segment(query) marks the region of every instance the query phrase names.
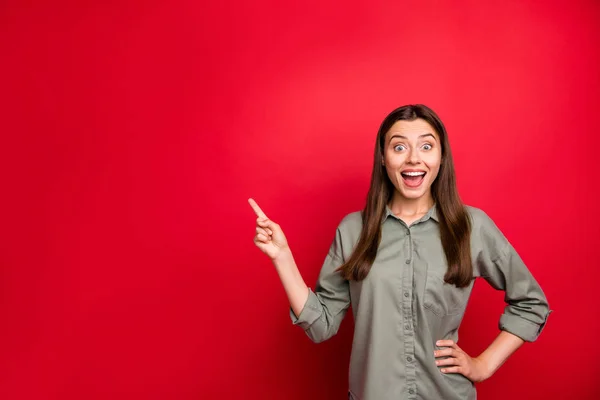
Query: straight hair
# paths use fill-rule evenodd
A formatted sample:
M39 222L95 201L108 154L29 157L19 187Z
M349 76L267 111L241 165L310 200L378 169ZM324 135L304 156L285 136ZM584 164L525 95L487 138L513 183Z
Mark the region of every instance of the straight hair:
M359 239L349 259L337 269L346 279L359 281L366 278L376 257L382 234L381 224L388 204L394 193L395 188L389 178L383 165L386 134L397 121L422 119L431 125L437 133L441 142L441 164L438 174L431 187L431 191L439 221L440 236L448 266L443 280L458 287L469 286L473 272L470 248L471 222L467 211L459 196L456 184L455 171L447 133L441 120L433 110L422 104L402 106L391 112L381 124L377 136L370 186L365 207L361 212L363 226Z

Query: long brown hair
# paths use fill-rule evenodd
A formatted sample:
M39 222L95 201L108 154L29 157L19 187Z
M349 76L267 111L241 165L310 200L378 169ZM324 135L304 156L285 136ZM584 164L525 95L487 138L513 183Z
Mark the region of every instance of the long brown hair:
M363 280L367 275L376 257L381 238L381 222L386 210L386 206L391 199L395 189L382 164L385 147L385 136L394 123L400 120L412 121L419 118L429 123L436 131L442 143L442 158L438 175L432 184L431 191L439 221L440 235L448 266L444 279L448 283L461 287L467 286L472 278L472 262L470 254L470 245L471 223L466 208L460 199L456 185L454 166L447 134L443 123L433 110L422 104L402 106L391 112L384 120L379 129L376 142L370 188L367 197L366 207L361 213L363 224L361 234L350 258L338 269L347 280Z

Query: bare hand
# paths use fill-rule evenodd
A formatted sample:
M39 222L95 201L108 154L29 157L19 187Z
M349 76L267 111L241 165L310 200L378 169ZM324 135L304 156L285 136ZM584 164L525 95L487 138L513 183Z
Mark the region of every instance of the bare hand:
M458 373L463 375L473 382L480 382L490 377L487 366L484 361L477 358L472 358L467 354L455 343L451 340L439 340L436 344L441 347L448 347L434 352L434 357L448 357L450 358L436 360L436 366L443 366L440 372L447 373Z
M289 249L287 240L280 226L269 219L254 200L250 198L248 201L257 216L256 225L256 234L254 238L254 242L258 248L266 254L273 260L280 256L284 251Z

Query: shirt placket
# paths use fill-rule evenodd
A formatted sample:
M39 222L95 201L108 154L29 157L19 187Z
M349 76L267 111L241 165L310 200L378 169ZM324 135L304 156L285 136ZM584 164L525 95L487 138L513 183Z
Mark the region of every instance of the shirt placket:
M404 343L404 363L405 361L407 399L417 399L416 370L416 365L414 352L415 346L414 339L415 341L413 310L412 303L414 295L414 275L413 270L414 266L413 247L412 233L413 228L405 226L408 249L404 262L406 267L402 280L402 287L403 293L402 301L403 317L402 324Z

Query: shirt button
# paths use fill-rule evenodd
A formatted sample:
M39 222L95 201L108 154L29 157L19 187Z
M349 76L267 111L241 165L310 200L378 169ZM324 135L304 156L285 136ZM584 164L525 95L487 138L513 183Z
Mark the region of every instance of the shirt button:
M414 390L413 389L409 389L409 394L414 394Z
M409 293L407 292L405 292L404 295L404 297L409 297Z
M410 264L411 260L409 259L408 258L405 262L406 264Z
M412 357L408 356L407 359L408 362L411 362L412 361Z
M407 235L410 235L411 234L410 230L407 230Z

